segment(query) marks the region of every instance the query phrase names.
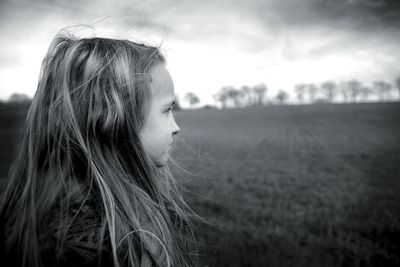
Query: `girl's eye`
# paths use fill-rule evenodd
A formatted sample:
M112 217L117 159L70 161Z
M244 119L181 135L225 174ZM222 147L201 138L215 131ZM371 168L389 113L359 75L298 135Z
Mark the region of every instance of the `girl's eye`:
M166 113L170 113L174 111L175 109L176 108L172 106L166 110Z
M171 112L175 111L176 107L176 105L174 104L170 106L167 110L168 113Z

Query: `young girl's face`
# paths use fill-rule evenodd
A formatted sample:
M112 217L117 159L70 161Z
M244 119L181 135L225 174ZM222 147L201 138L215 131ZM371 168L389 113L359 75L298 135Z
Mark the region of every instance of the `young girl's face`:
M173 82L166 68L161 64L154 66L150 72L152 78L151 85L151 90L152 96L149 105L146 120L141 130L140 135L141 141L145 151L159 168L160 167L164 166L168 159L169 155L169 151L173 142L173 136L178 133L180 129L174 120L173 108L175 104L175 96Z

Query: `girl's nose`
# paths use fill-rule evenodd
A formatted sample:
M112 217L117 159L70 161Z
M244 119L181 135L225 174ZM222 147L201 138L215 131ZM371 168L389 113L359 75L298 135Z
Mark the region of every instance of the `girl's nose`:
M175 135L179 133L180 132L180 128L177 124L174 118L173 123L173 129L172 134Z

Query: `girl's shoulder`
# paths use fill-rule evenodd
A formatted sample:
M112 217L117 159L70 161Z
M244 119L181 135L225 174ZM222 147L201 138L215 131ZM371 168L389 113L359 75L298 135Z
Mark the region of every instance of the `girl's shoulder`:
M46 266L99 266L99 261L102 263L100 266L110 266L111 252L108 242L109 241L107 229L101 219L101 214L98 208L96 201L89 199L82 204L82 202L76 201L69 206L68 211L65 216L60 216L60 210L57 208L50 213L47 225L49 226L43 232L41 243L41 254ZM60 246L60 239L62 241Z
M76 214L78 207L73 205L68 213L69 215L64 222L60 222L59 214L56 210L52 210L39 228L38 244L39 250L39 256L43 266L67 267L81 266L85 267L98 266L113 266L112 261L112 256L108 244L108 237L106 232L102 243L103 247L99 246L100 233L102 229L96 214L96 209L90 204L82 208L80 212ZM0 258L10 266L22 266L22 255L20 250L15 243L7 244L8 236L7 231L4 226L4 221L0 220ZM64 242L60 245L59 238L63 238ZM69 231L65 230L69 224ZM76 215L75 219L71 219Z

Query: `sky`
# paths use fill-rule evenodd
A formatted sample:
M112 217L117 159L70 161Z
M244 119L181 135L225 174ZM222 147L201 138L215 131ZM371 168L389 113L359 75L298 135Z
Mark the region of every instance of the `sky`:
M167 67L174 81L175 91L181 99L187 91L196 93L203 104L214 104L213 96L221 87L231 85L236 87L265 83L268 87L268 96L273 97L279 89L285 90L294 97L294 85L300 83L320 83L327 80L342 81L357 79L367 85L382 79L392 83L396 77L400 77L400 1L394 0L186 0L137 1L133 0L102 0L98 1L84 0L71 1L61 0L0 0L0 99L5 100L14 92L23 93L33 96L37 86L41 62L53 37L63 28L67 28L77 36L85 37L92 36L128 39L154 45L161 45L161 49L167 60Z

